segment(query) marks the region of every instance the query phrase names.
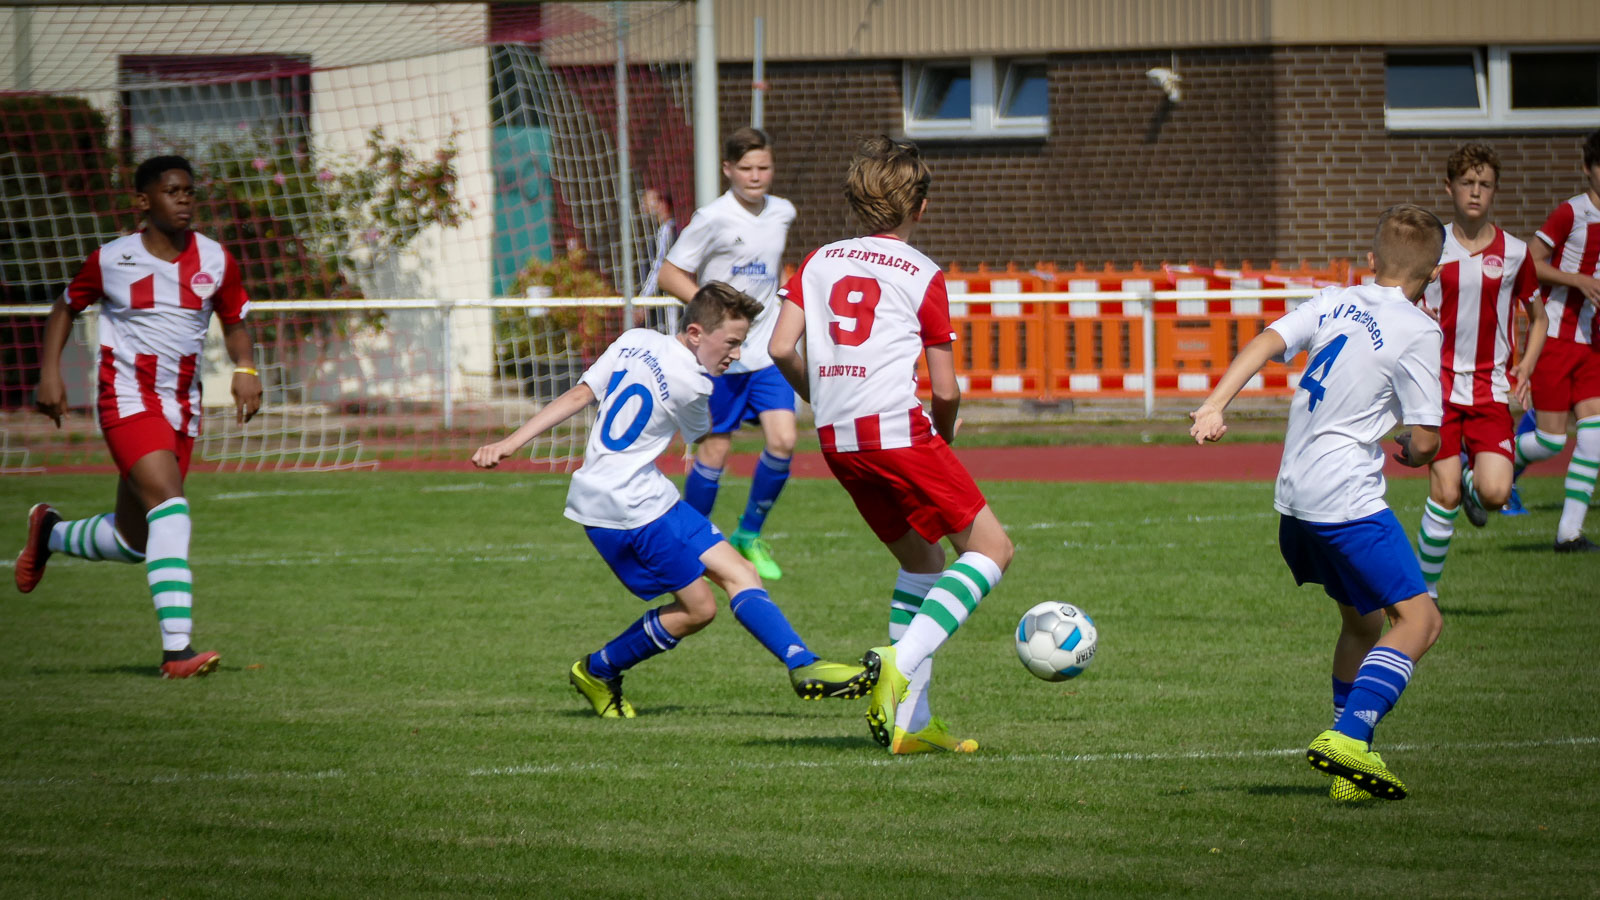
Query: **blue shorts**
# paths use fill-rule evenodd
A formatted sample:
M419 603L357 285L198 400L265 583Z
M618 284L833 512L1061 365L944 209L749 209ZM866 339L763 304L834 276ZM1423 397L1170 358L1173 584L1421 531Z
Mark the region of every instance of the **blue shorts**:
M796 408L796 394L775 365L751 372L726 374L713 378L713 391L709 401L712 423L711 434L735 433L745 422L758 422L760 413L775 410L786 410L792 413Z
M1326 524L1303 521L1287 515L1280 516L1279 545L1283 557L1299 585L1313 582L1323 585L1328 596L1364 615L1427 592L1420 567L1407 535L1391 510L1387 509L1350 522Z
M680 500L673 508L652 522L634 529L614 529L586 526L585 531L593 545L622 583L639 598L647 601L690 585L704 574L705 568L698 557L724 539L720 531L697 511Z

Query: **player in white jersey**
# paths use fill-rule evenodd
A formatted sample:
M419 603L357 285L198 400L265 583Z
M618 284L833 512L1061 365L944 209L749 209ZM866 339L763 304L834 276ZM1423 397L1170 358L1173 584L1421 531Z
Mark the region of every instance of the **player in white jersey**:
M752 564L735 551L707 519L685 504L655 463L677 432L690 442L703 436L710 427L711 378L737 359L749 325L761 308L757 302L725 284L713 281L700 289L687 305L678 334L670 336L642 327L624 332L573 386L505 439L479 448L470 459L479 467L492 469L526 443L598 401L598 417L587 444L583 465L571 478L564 515L583 525L591 542L623 584L643 601L672 592L674 601L652 609L600 649L573 662L568 679L604 718L633 718L636 712L622 694L622 673L710 624L716 612L715 596L701 577L707 576L727 593L736 619L789 669L791 684L803 699L860 697L876 678L863 666L824 662L810 651L769 596Z
M721 280L755 298L764 307L751 326L740 359L722 376L716 379L710 405L713 419L711 433L700 442L685 482L685 501L709 519L731 445L731 434L747 422L760 422L766 445L757 463L746 507L729 542L755 564L764 579L777 580L783 575L761 533L771 509L787 481L796 439L795 396L766 351L777 315L776 292L788 230L796 215L791 202L768 194L773 175L773 156L767 135L756 128L739 128L725 141L722 170L730 185L729 191L697 211L670 250L658 276L662 289L686 302L707 280Z
M114 512L66 522L49 504L37 504L29 511L27 540L13 568L17 587L26 594L36 587L52 554L144 564L163 643L162 677L185 678L210 674L221 660L215 650L198 653L192 649L192 578L188 558L192 523L182 488L201 421L199 361L212 314L221 320L226 349L235 366L232 385L238 423L248 421L260 407L261 385L254 366L254 344L244 319L248 306L236 262L217 242L190 230L196 204L192 166L182 157L162 156L144 161L135 172L136 206L146 216L143 230L108 243L93 253L52 308L45 327L36 407L60 425L67 408L67 394L61 374L61 356L76 316L92 304L99 304L98 421L120 474Z
M914 143L879 137L863 142L851 163L844 190L854 213L868 229L868 235L827 245L811 253L783 289L784 303L770 346L772 357L792 386L812 403L824 458L869 525L900 564L890 604L889 645L869 649L864 660L880 672L866 717L873 738L896 754L976 750L976 740L955 738L928 707L933 655L995 586L1012 559L1013 545L971 477L947 445L955 436L960 395L955 375L947 296L942 271L906 240L925 212L931 176ZM931 420L916 397L918 356L926 355L933 395ZM955 564L945 568L944 537L961 553ZM804 358L795 347L804 338Z
M1427 286L1423 302L1442 326L1441 374L1443 396L1442 449L1429 466L1430 490L1417 535L1417 551L1430 595L1437 599L1440 579L1458 515L1463 511L1476 528L1487 524L1487 509L1504 507L1512 489L1514 428L1508 404L1511 393L1510 359L1514 343L1513 327L1517 305L1525 303L1531 323L1526 346L1515 372L1515 394L1522 408L1531 408L1531 374L1544 344L1546 322L1542 304L1535 297L1539 283L1525 243L1492 224L1489 215L1499 182L1500 160L1492 147L1471 142L1455 150L1447 160L1445 185L1454 207L1454 220L1447 227L1438 278Z
M1317 770L1336 776L1330 793L1335 799L1404 798L1407 789L1370 747L1374 727L1399 698L1417 661L1437 640L1442 622L1402 526L1386 505L1381 440L1398 421L1407 424L1396 459L1413 468L1428 464L1438 450L1442 416L1439 368L1442 333L1438 324L1414 304L1437 273L1444 231L1437 218L1419 207L1401 204L1381 215L1370 261L1376 271L1376 284L1325 290L1276 321L1242 349L1205 402L1193 412L1191 434L1199 443L1218 440L1227 432L1223 410L1268 360L1287 362L1303 350L1310 358L1292 399L1282 461L1275 489L1280 549L1298 584L1320 583L1339 606L1342 624L1333 655L1335 725L1312 741L1307 758Z
M1576 444L1565 479L1565 498L1553 548L1558 552L1600 552L1600 547L1581 534L1584 520L1600 474L1600 345L1594 340L1594 320L1600 304L1600 183L1600 130L1587 135L1581 154L1588 190L1560 204L1538 231L1529 251L1545 288L1544 301L1548 316L1548 340L1532 378L1532 399L1535 412L1535 429L1517 436L1516 463L1521 466L1557 455L1565 444L1569 410L1576 419Z

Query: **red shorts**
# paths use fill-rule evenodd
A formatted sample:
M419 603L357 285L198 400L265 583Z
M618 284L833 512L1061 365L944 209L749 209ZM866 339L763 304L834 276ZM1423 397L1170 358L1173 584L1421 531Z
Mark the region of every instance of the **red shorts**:
M1440 429L1441 446L1437 458L1453 457L1463 449L1474 459L1479 453L1494 453L1513 460L1512 444L1514 431L1508 405L1500 403L1467 406L1446 402L1444 406L1443 419Z
M104 437L120 473L126 478L135 463L150 453L163 450L171 452L177 457L181 477L187 477L195 438L175 431L163 416L153 413L144 413L102 429Z
M1533 408L1545 412L1566 412L1583 400L1600 397L1600 352L1592 345L1551 337L1546 341L1531 377Z
M931 441L905 448L848 452L823 452L825 461L877 537L887 544L914 530L931 543L970 526L987 501L946 442L936 436Z

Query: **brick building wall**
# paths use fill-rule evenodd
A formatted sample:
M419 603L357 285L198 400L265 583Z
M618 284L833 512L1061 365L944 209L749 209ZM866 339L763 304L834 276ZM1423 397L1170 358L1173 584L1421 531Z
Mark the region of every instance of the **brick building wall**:
M1100 262L1221 261L1225 263L1363 258L1377 211L1397 201L1419 202L1448 219L1450 210L1442 185L1444 158L1465 139L1483 140L1498 150L1505 165L1496 221L1527 240L1557 202L1581 190L1577 132L1393 135L1383 128L1384 62L1381 47L1296 47L1193 50L1178 54L1186 97L1170 109L1143 75L1150 67L1172 64L1168 53L1134 52L1063 54L1050 56L1051 134L1041 141L921 142L935 177L929 217L914 240L939 263ZM838 189L857 135L900 130L901 64L897 59L836 62L768 63L765 124L777 143L776 193L795 201L801 215L791 235L788 263L820 244L855 232ZM720 117L724 132L748 121L750 67L726 64L721 70Z

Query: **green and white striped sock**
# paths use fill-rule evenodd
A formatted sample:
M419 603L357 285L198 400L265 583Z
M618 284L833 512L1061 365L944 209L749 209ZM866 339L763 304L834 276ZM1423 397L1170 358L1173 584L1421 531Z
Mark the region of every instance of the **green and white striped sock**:
M1002 573L996 562L981 554L970 551L961 555L952 566L941 574L896 646L897 663L902 674L910 674L957 630L979 603L1000 581Z
M898 572L890 607L889 637L891 644L898 644L921 607L925 597L933 588L940 577L940 573L912 573L902 569ZM897 708L896 725L909 732L919 731L927 725L931 715L929 700L933 663L933 657L927 657L910 676L907 695Z
M149 528L146 552L147 579L159 623L164 651L180 651L189 646L192 632L192 575L189 564L189 549L192 527L189 511L185 498L177 497L161 503L147 513Z
M1446 509L1428 497L1417 537L1417 553L1423 576L1429 594L1437 600L1438 594L1437 584L1440 579L1453 533L1455 520L1459 514L1459 508Z
M117 531L114 513L93 515L87 519L57 522L48 538L51 551L78 558L94 561L106 560L130 563L142 562L144 555L128 546Z
M1517 436L1514 445L1514 462L1518 469L1524 468L1531 463L1554 457L1560 453L1566 441L1566 433L1550 433L1535 429Z
M1597 478L1600 474L1600 415L1578 419L1575 448L1565 478L1565 498L1556 536L1557 543L1572 540L1581 534L1588 507L1595 490Z

